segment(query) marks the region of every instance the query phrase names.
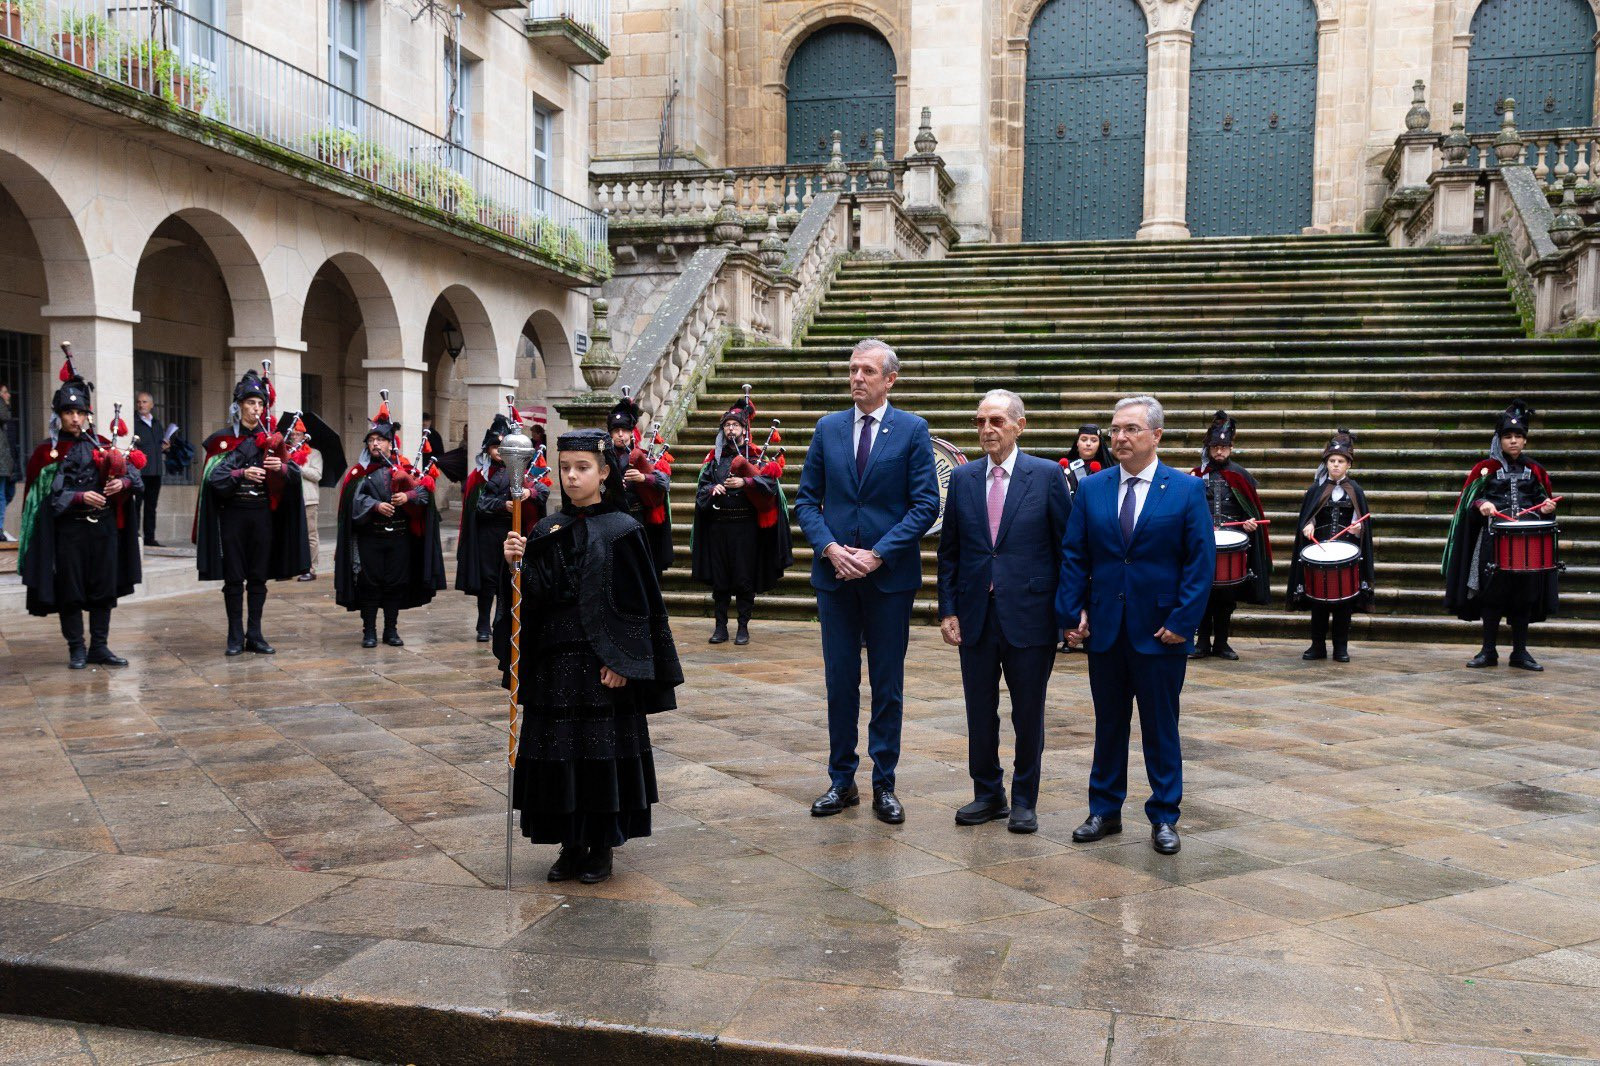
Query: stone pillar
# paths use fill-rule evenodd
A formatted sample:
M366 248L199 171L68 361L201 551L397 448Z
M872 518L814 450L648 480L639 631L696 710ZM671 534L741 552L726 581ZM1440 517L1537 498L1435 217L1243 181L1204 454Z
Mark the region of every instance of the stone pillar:
M1319 18L1317 25L1318 37L1313 156L1313 195L1311 232L1329 232L1337 228L1349 228L1337 225L1341 185L1339 151L1341 124L1340 43L1338 18Z
M860 252L867 257L895 258L898 243L895 228L898 200L898 194L888 189L876 189L858 193L855 198L859 218Z
M380 404L380 389L388 389L391 420L401 423L402 443L406 446L408 456L413 452L421 426L421 415L426 406L424 402L426 365L419 360L415 363L400 359L367 359L362 362L362 367L367 373L367 401L362 410L362 417L369 420Z
M1145 240L1183 239L1191 236L1186 221L1187 140L1189 116L1189 92L1193 31L1185 28L1167 28L1147 34L1148 65L1145 148L1144 218L1136 237Z
M233 384L248 370L261 371L263 359L271 362L271 380L277 396L275 414L302 409L302 362L308 347L303 341L288 342L267 338L252 338L230 337L228 343L233 359L232 377L228 383L230 397ZM316 412L326 418L328 413Z
M480 377L467 377L463 379L467 392L467 414L468 436L466 443L469 459L477 455L477 446L496 415L507 413L507 397L515 394L519 385L516 380L491 375Z
M55 375L62 361L61 342L70 343L74 365L80 374L95 385L93 399L96 421L101 426L108 425L114 403L122 403L126 418L132 416L135 385L133 362L133 327L140 319L139 312L112 308L45 305L40 314L48 322L48 342L50 351L46 353L47 385L51 393L59 383ZM36 442L23 442L24 453Z

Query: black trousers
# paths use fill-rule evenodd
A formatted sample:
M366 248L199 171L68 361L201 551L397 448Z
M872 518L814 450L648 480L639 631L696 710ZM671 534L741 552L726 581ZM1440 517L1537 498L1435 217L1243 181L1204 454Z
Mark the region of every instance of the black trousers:
M411 569L412 537L406 533L364 533L357 534L361 568L357 584L364 625L369 629L373 625L378 608L384 611L386 627L393 628L402 605Z
M1036 808L1044 743L1044 711L1048 684L1056 658L1055 642L1039 646L1017 647L1006 641L994 616L996 608L991 599L989 616L979 635L963 634L959 654L969 738L969 772L973 780L975 800L1003 803L1006 794L999 756L999 690L1002 677L1010 694L1012 723L1016 739L1011 796L1012 804Z
M1331 624L1332 641L1336 649L1346 648L1348 642L1354 608L1347 604L1330 604L1314 603L1311 608L1312 630L1312 645L1323 645L1328 638Z
M151 477L147 475L143 479L144 490L143 497L143 540L147 545L156 539L155 535L157 515L157 508L162 486L161 476ZM158 455L155 461L159 463L161 459Z
M59 614L60 630L71 651L85 647L83 613L79 608L62 609ZM90 632L90 648L98 650L107 648L112 607L108 605L89 606Z
M229 643L235 643L245 635L262 640L260 621L267 594L266 583L270 572L271 532L271 512L265 505L257 507L224 506L219 514L220 535L224 578L222 590L228 619ZM246 586L248 586L248 624L245 620Z
M1237 594L1230 589L1214 587L1201 621L1197 639L1197 648L1219 647L1227 645L1231 630L1231 618L1237 604Z

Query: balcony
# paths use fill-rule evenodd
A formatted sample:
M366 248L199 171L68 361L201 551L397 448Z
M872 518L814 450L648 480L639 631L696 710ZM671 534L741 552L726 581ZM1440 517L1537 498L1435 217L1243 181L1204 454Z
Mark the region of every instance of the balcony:
M53 86L70 79L72 94L207 144L467 236L585 284L610 275L606 220L602 215L245 42L155 0L0 0L0 61L8 51L20 62L0 62L0 69Z
M609 34L610 0L531 0L525 24L527 35L565 62L574 65L590 65L603 63L609 56Z

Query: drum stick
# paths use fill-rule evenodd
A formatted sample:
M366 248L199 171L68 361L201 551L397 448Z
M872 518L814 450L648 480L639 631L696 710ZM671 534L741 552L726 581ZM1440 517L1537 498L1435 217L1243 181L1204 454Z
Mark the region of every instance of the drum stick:
M1518 513L1518 517L1540 510L1546 503L1555 503L1564 499L1564 496L1554 496L1547 500L1529 507L1525 507Z
M1354 521L1333 535L1329 540L1336 540L1341 536L1365 522L1371 517L1371 512Z
M1516 516L1508 515L1496 509L1492 513L1494 516L1510 522L1518 522L1520 519L1520 515Z
M1224 522L1220 528L1229 528L1242 526L1248 523L1246 521ZM1270 526L1270 520L1264 518L1252 520L1259 526Z

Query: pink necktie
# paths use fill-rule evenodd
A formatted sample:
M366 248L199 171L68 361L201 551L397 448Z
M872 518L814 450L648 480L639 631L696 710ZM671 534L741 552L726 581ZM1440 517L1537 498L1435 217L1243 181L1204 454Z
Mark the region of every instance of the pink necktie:
M1004 467L995 467L992 472L992 479L987 498L988 519L992 545L997 543L1004 503L1004 480L1006 473Z

